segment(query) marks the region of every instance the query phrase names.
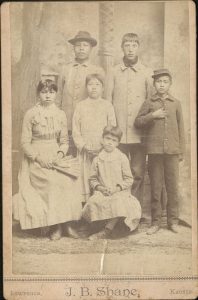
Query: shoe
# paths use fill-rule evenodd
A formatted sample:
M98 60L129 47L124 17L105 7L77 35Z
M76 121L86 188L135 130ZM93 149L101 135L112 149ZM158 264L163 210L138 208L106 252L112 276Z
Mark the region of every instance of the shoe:
M179 226L177 224L173 224L169 226L169 229L175 233L178 233L179 231Z
M72 238L77 239L79 238L79 236L76 230L71 227L72 226L67 225L67 235Z
M111 231L106 229L103 230L95 234L92 234L91 237L90 235L88 239L90 240L105 239L110 237L111 233Z
M62 229L61 225L57 225L55 229L50 235L50 239L53 240L59 240L62 236Z
M147 231L147 234L150 235L154 234L161 228L157 225L155 225L151 226Z

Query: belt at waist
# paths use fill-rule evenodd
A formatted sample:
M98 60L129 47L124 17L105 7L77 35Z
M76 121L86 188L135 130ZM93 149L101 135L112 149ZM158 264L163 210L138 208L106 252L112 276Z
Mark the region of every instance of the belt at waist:
M39 144L44 143L44 144L47 143L58 144L56 139L42 140L37 139L39 140L34 140L33 138L32 143L32 144L37 143L41 143Z

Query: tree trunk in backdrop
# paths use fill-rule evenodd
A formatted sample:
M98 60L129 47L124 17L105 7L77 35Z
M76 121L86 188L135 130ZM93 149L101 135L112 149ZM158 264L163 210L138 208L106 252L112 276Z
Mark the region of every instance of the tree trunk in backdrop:
M46 18L45 16L47 12L46 5L48 3L32 2L30 3L23 3L23 8L22 43L22 49L20 61L16 64L12 66L11 74L12 82L12 138L13 160L13 193L17 192L18 189L17 178L20 161L20 142L21 130L24 113L37 102L36 87L40 77L40 67L39 56L40 38L41 28L44 26Z
M100 43L99 48L99 52L101 64L104 69L106 73L105 91L106 90L108 90L109 77L111 73L114 62L114 2L100 2L99 5L99 41Z
M39 63L39 55L40 33L40 28L42 24L43 9L44 3L23 3L23 18L22 41L22 52L20 61L16 65L12 66L12 113L13 145L13 149L18 150L20 142L21 127L24 113L29 108L36 102L36 86L39 79L40 74Z

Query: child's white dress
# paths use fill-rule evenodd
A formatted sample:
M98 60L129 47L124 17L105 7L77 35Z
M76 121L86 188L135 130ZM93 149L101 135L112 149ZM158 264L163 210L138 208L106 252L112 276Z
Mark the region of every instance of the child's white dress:
M111 219L117 217L125 217L124 221L131 231L135 229L138 225L141 217L141 207L139 201L135 197L131 195L131 188L133 181L128 159L121 151L116 148L113 152L109 153L103 150L99 154L93 161L90 179L90 184L91 188L95 189L97 185L102 185L110 188L114 188L118 185L123 189L119 192L117 192L110 196L104 196L100 191L94 191L94 195L90 197L85 206L83 210L82 216L90 223L94 221Z
M91 166L94 156L83 149L84 145L88 143L91 145L92 149L98 151L101 149L101 142L103 130L105 126L109 125L116 126L116 119L114 109L112 104L108 101L101 98L97 99L92 99L88 98L80 102L76 106L73 118L72 133L75 144L78 150L78 154L80 162L81 170L81 181L82 185L81 189L82 195L82 202L87 200L90 196L90 192L89 181Z

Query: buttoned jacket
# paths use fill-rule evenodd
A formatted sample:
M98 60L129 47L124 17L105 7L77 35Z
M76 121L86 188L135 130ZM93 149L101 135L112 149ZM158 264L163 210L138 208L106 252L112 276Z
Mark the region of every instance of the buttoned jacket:
M185 143L184 126L181 106L180 101L175 98L169 94L163 99L157 94L154 94L150 99L144 102L139 112L134 124L138 128L145 128L145 134L142 140L146 147L148 154L183 154L185 150ZM163 108L166 112L166 117L161 119L155 119L153 116L153 112L161 108Z
M152 93L152 70L146 67L139 61L132 67L127 67L122 63L115 66L110 77L109 82L107 88L106 98L112 101L115 111L117 122L119 126L123 133L121 143L141 143L141 129L135 128L134 121L142 104Z
M94 65L89 62L85 62L81 64L75 61L64 66L61 72L59 82L60 97L62 103L61 108L65 111L67 118L68 126L68 130L72 130L72 119L75 108L78 102L87 98L87 92L85 84L85 81L88 74L98 73L104 76L104 72L102 68L98 66Z

